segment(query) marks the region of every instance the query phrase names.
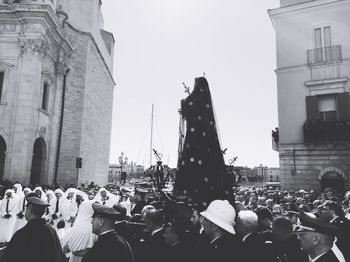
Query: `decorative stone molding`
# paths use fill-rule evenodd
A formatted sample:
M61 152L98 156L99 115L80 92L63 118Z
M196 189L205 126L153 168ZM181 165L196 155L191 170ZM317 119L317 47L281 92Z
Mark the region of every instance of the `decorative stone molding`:
M347 176L346 175L341 169L334 167L329 167L324 169L320 172L320 173L318 177L319 180L322 180L322 177L326 174L330 172L333 172L338 174L343 178L345 179L343 180L347 180Z
M41 39L20 39L20 54L21 56L26 55L37 55L41 58L45 57L46 54L49 48L48 44L44 41Z
M56 9L56 13L59 19L61 26L64 26L65 23L68 19L68 15L63 9L62 5L59 5L58 9Z
M56 72L55 72L57 76L62 75L66 72L67 68L67 64L68 64L71 58L72 54L66 52L61 49L60 49L58 57L58 60L56 61L55 68Z
M46 127L41 127L39 131L39 136L43 138L47 137L46 136L46 134L47 130Z
M47 70L43 69L41 73L43 79L48 82L49 85L53 85L55 82L55 76Z
M6 62L0 61L0 70L10 71L14 66L15 65Z
M8 152L10 138L9 134L8 134L3 130L0 128L0 136L2 136L5 141L5 142L7 146L7 150Z
M28 24L25 24L24 28L24 32L27 33L38 33L45 34L46 30L45 29L42 25L38 24L26 23Z
M16 24L0 24L0 32L15 32L16 30Z

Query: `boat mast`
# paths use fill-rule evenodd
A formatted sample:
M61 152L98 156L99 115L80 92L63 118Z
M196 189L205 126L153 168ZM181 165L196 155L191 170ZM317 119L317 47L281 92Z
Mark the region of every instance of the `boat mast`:
M150 168L152 165L152 157L153 141L153 118L154 104L152 104L151 122L151 132L150 147Z

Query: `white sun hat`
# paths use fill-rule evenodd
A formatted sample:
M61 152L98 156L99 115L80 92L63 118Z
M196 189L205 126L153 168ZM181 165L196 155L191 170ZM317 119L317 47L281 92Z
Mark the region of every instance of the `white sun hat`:
M226 200L215 200L211 202L206 210L200 213L200 215L201 215L215 224L228 232L232 234L236 234L234 229L236 213L235 210L231 204Z

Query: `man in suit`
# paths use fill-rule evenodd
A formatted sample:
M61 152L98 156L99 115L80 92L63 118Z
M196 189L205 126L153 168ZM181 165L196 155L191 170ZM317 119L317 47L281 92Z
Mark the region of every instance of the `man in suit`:
M332 250L333 244L335 238L334 237L337 233L337 227L321 219L311 217L302 211L299 215L300 224L295 226L295 229L303 251L308 254L310 262L341 262L346 261L342 259L344 259Z
M136 188L135 191L135 202L136 203L132 204L131 213L132 216L136 214L141 214L141 212L144 206L146 206L145 196L148 191L146 189L140 188Z
M348 246L348 245L350 241L350 221L344 217L343 211L340 205L334 201L328 200L323 204L322 208L322 212L321 217L322 218L329 222L337 227L338 227L337 241L335 243L339 248L344 255L347 261L350 261L350 252Z
M92 248L81 261L86 262L96 262L100 261L109 262L115 261L124 262L133 262L133 253L131 248L128 242L120 236L117 233L114 229L115 222L119 214L116 210L110 207L102 205L97 203L93 203L92 206L94 210L93 218L92 223L92 232L99 236L97 241Z
M146 241L145 246L145 254L146 258L145 261L151 261L153 262L164 261L165 257L166 244L163 236L163 232L162 213L154 208L148 208L145 210L143 210L143 216L147 230L150 232L150 238Z
M259 252L255 252L258 247L262 246L262 245L257 233L258 225L258 217L254 211L248 210L241 210L238 214L236 221L235 229L237 233L242 239L243 246L243 250L245 255L245 261L250 262L258 261L261 259L261 255Z

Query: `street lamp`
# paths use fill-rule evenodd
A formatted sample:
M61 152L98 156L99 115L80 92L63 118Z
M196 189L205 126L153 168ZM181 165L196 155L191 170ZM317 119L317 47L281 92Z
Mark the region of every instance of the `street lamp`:
M123 165L127 164L128 158L125 156L124 158L124 153L122 152L118 159L120 164L121 174L121 180L124 181L124 184L126 179L126 173L124 178L123 172L122 169L123 171Z

